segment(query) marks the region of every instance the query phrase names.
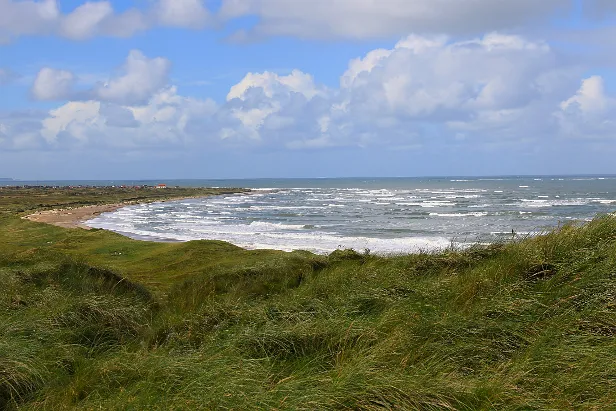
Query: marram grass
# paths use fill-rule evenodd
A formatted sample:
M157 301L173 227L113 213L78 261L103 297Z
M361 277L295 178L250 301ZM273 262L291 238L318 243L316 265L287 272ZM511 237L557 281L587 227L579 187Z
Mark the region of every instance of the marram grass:
M616 219L606 215L584 225L567 225L537 237L484 247L390 257L341 250L322 257L305 252L246 251L225 243L203 241L175 244L137 242L105 231L67 230L21 220L9 211L0 220L0 408L29 410L50 409L217 409L490 410L616 409Z

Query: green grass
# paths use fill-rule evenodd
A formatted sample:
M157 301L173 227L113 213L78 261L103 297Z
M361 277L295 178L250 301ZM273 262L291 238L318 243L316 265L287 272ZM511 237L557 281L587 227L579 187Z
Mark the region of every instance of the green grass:
M19 219L13 210L0 218L0 409L287 409L291 410L336 409L512 410L615 409L616 399L616 219L607 215L582 226L567 225L541 236L493 246L385 258L351 251L338 251L326 257L305 252L247 251L222 242L201 241L171 244L140 242L99 230L68 230Z

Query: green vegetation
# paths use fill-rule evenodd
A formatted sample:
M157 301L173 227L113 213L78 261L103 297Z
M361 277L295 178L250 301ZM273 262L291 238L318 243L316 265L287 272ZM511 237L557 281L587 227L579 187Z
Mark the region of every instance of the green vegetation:
M54 209L125 202L130 203L138 203L167 200L175 198L209 196L214 195L247 192L251 190L236 188L189 188L171 187L163 189L151 187L35 187L0 186L0 213L19 213Z
M320 257L307 252L247 251L222 242L202 241L169 244L134 241L102 230L70 230L22 220L18 211L48 206L43 196L34 201L16 195L11 201L0 192L3 211L0 217L0 408L13 409L307 409L437 409L478 410L613 409L616 399L616 219L606 215L582 226L567 225L539 237L485 247L386 258L347 250ZM108 195L99 195L95 201L109 202ZM61 204L68 197L58 196L52 202Z

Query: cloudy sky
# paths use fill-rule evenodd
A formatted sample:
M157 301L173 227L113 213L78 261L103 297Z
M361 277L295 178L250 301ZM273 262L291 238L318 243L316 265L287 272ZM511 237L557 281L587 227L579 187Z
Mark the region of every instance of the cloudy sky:
M0 0L0 177L26 179L213 178L555 174L616 174L616 0L122 0L100 1L66 0Z

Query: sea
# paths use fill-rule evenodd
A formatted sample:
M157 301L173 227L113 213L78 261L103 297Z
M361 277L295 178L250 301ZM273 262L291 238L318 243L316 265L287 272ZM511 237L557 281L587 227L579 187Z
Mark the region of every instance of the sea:
M87 223L89 227L111 230L136 239L162 241L221 240L249 249L307 250L322 254L348 248L380 254L401 254L504 241L538 234L567 223L579 224L591 220L597 215L616 212L616 176L508 176L502 177L374 178L272 179L216 180L98 181L16 182L12 184L79 185L135 185L164 183L171 186L198 187L242 187L254 189L252 193L127 206L114 212L103 214Z

